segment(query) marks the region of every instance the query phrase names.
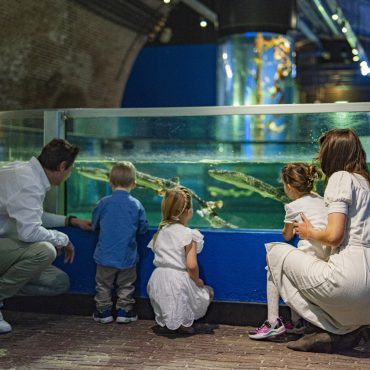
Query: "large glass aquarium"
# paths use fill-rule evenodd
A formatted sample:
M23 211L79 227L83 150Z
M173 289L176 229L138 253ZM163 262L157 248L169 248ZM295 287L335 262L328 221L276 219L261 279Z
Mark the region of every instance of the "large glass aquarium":
M193 195L194 216L190 223L192 227L251 229L277 229L283 226L284 204L288 201L283 192L280 180L280 172L283 165L295 161L314 162L318 150L317 141L322 133L334 128L353 128L359 135L369 158L370 154L370 103L342 103L338 104L284 105L263 105L232 107L125 109L78 109L0 112L0 166L15 160L27 160L34 155L38 155L43 145L54 137L62 137L80 146L81 150L71 175L64 187L54 189L48 197L45 207L50 211L90 218L92 210L102 197L111 193L107 177L113 164L123 160L132 162L137 168L137 186L131 193L144 204L151 227L156 227L161 219L160 208L161 196L166 189L180 184L190 189ZM323 190L323 182L316 188L320 194Z

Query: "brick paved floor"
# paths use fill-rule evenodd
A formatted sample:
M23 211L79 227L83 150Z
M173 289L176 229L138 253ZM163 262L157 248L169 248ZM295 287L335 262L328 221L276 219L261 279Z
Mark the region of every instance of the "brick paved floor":
M247 327L208 324L200 323L196 324L197 334L190 336L167 335L159 334L153 321L142 320L126 325L119 325L115 323L104 325L96 323L89 317L52 315L4 311L4 316L13 324L13 333L0 336L0 369L176 369L180 368L197 369L346 369L370 369L370 343L362 342L356 350L341 354L325 354L294 352L286 348L285 343L254 341L247 339Z

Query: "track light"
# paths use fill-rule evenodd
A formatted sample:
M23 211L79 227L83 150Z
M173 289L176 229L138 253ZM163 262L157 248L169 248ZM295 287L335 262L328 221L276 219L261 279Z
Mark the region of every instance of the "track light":
M200 27L204 28L207 27L208 24L206 20L205 19L201 19L200 22Z

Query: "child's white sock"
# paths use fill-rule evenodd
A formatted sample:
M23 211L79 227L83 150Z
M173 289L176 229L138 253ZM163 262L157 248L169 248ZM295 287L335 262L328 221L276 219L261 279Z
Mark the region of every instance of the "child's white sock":
M267 274L267 294L268 316L268 320L273 327L276 323L279 316L279 297L280 299L279 293L273 281L269 272Z

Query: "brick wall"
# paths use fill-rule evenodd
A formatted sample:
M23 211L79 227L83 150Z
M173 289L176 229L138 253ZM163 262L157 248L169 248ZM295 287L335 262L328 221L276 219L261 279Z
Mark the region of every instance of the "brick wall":
M100 15L75 1L67 0L1 0L0 5L0 110L48 108L99 107L119 107L127 78L137 55L147 39L147 29L140 33ZM153 6L153 27L159 14L154 14L154 6L157 12L159 5L164 3L159 0L145 0L146 6Z

